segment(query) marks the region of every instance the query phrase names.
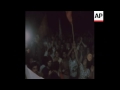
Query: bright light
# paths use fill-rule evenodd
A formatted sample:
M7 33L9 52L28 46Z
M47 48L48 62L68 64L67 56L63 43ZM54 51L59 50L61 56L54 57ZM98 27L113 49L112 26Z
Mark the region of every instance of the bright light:
M32 45L31 43L34 42L35 35L34 28L29 25L26 25L25 28L25 46L26 48ZM39 38L39 37L38 36L38 38Z
M25 47L27 47L30 42L31 37L30 32L27 31L29 30L25 30Z
M30 35L26 30L25 35L25 39L27 43L30 39Z

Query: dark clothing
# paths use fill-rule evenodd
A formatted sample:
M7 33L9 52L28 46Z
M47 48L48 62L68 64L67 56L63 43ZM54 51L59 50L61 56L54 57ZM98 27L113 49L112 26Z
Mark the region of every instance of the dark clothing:
M26 52L26 59L30 59L32 57L32 53L31 52L29 53Z
M93 58L92 60L87 62L87 68L89 68L90 69L92 64L93 66L94 64Z
M69 60L66 58L65 60L64 58L61 64L61 69L64 70L66 71L62 72L62 74L69 75L70 74L69 67Z
M25 62L29 69L30 63L30 58L32 58L32 57L31 53L27 53L27 51L25 57L26 55L25 59L26 58Z
M61 79L58 75L58 74L54 72L53 71L49 77L49 79Z
M70 76L70 79L77 79L79 78L75 77Z
M43 76L46 80L48 77L48 76L50 69L49 70L46 66L44 69L43 67L42 74L43 72Z

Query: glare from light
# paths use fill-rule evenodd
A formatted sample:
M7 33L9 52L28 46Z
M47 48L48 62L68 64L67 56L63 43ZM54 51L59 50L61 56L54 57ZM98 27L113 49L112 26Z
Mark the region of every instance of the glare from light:
M31 36L30 33L30 31L29 33L27 29L25 32L25 47L27 47L30 41Z
M26 31L25 36L26 42L28 42L30 38L30 34Z

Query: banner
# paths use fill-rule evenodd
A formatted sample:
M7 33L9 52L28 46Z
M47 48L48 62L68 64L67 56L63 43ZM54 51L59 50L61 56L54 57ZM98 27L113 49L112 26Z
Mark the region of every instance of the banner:
M25 67L25 71L26 79L45 79L41 77L36 74L30 70L27 66L26 64Z

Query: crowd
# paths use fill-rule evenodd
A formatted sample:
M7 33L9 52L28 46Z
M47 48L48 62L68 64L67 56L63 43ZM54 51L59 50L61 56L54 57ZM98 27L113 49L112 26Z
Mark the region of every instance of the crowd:
M52 36L44 38L43 41L40 41L38 37L36 38L35 38L34 42L31 42L30 46L26 48L26 64L28 68L38 75L46 79L94 79L94 41L93 37L81 36L83 37L75 37L75 41L72 40L72 37L63 38L61 39L57 36L53 36L52 34Z

